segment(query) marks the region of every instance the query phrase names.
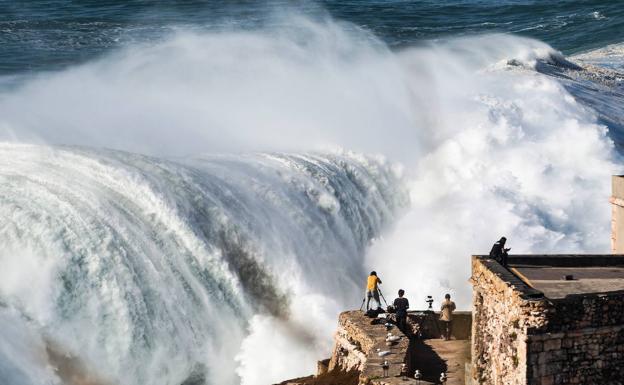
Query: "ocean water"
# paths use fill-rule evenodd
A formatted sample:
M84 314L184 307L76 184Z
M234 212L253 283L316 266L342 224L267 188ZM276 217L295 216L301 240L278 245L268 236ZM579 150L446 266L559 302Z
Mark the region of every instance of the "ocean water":
M3 1L0 7L1 52L4 59L0 65L0 73L8 74L61 68L95 58L113 49L142 42L153 42L165 38L179 29L191 29L196 31L249 30L270 26L278 26L285 21L274 18L277 12L290 12L316 18L330 17L370 31L391 47L407 47L426 40L487 33L512 33L541 40L566 54L581 52L621 42L624 32L624 10L620 1L500 1L478 0L408 1L404 0L326 1L291 1L275 0L222 2L206 1L164 2L152 1L96 1L38 0L26 2Z
M329 355L338 312L361 305L364 278L373 269L380 274L387 299L402 287L415 308L424 306L424 296L451 293L461 309L470 307L469 255L487 252L493 241L506 234L513 252L610 252L610 174L621 173L624 136L624 3L613 1L471 1L271 1L201 2L36 1L0 2L0 385L155 384L265 385L315 372L315 361Z

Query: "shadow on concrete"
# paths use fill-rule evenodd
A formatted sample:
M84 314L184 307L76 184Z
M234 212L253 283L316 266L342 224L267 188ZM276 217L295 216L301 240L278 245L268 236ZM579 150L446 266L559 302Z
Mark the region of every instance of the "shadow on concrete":
M446 373L448 369L446 362L428 345L422 339L412 338L410 341L407 360L409 363L409 374L412 379L417 368L422 374L422 380L437 383L442 372Z

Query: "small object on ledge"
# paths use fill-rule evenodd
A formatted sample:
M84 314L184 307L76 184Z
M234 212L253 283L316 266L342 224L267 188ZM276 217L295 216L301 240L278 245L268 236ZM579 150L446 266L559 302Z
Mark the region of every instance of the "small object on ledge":
M567 275L565 275L561 278L566 281L570 281L574 280L574 276L571 274Z
M416 380L418 385L420 385L421 381L422 374L421 373L418 369L416 369L414 375L415 380Z
M380 351L377 353L379 357L381 357L391 354L391 352L389 351Z
M388 377L389 364L387 360L385 360L382 365L383 375L384 378Z

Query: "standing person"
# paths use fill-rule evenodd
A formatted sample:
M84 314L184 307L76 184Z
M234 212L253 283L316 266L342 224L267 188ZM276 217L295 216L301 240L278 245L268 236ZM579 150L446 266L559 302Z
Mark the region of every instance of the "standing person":
M409 307L409 302L407 298L404 298L405 291L401 288L398 292L398 298L394 299L393 305L396 311L397 327L406 335L406 326L407 310Z
M445 299L442 303L441 308L441 320L444 324L444 334L443 338L446 340L451 340L452 314L456 307L455 303L451 299L450 294L446 294Z
M506 242L506 237L501 237L499 241L494 244L490 252L489 256L496 260L500 263L505 267L507 267L507 262L508 252L512 249L504 247Z
M374 298L377 303L377 308L381 307L378 288L378 284L380 284L383 282L377 277L377 273L373 270L368 277L367 282L367 288L366 295L367 299L366 306L367 312L369 309L369 305L371 297Z

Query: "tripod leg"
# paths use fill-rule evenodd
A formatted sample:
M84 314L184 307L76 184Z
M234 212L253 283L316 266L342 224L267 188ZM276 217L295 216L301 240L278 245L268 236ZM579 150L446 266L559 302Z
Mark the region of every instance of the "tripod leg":
M378 292L386 305L387 308L388 306L388 304L380 289L378 287ZM380 303L379 303L380 305L382 304Z

